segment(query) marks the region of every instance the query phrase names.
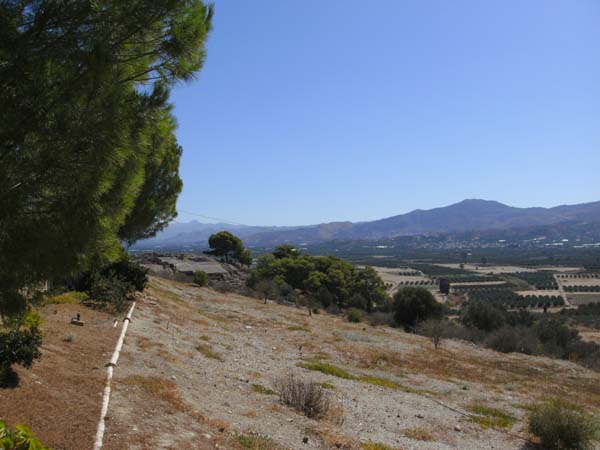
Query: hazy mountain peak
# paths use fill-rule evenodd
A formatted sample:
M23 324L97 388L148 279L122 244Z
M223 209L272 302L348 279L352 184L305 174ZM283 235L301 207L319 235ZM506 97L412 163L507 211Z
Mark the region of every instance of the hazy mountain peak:
M197 245L206 245L209 235L223 229L227 229L240 236L248 246L274 246L282 243L303 244L312 244L337 239L377 239L411 235L476 231L504 229L519 227L550 225L572 221L600 222L600 202L544 208L539 207L523 208L513 207L494 200L474 199L466 199L452 205L426 210L418 209L411 212L373 221L356 223L348 222L332 222L309 226L285 227L267 227L218 224L205 224L197 222L181 223L173 223L155 238L140 243L138 247Z

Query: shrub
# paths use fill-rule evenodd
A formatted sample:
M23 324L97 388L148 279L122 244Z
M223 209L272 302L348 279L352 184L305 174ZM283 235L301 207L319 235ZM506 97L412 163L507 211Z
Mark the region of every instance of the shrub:
M417 325L417 333L430 338L436 350L438 349L441 343L443 338L447 336L447 330L449 326L447 320L433 319L429 319Z
M362 311L356 308L350 308L347 313L347 320L352 323L357 323L361 322L363 318L363 314Z
M523 327L516 327L505 325L491 333L486 340L486 345L494 350L505 353L518 352L530 355L539 354L541 349L541 343L532 329Z
M461 316L461 320L465 325L487 331L492 331L501 327L505 321L505 311L496 305L482 301L470 301L463 310Z
M39 350L42 340L42 336L38 326L39 322L39 317L31 324L26 324L29 319L25 318L20 326L14 326L8 329L0 330L0 386L10 384L11 375L13 375L10 367L14 364L19 364L26 368L30 368L34 360L40 358L41 354Z
M123 310L126 304L127 294L133 290L132 285L122 279L114 273L103 274L95 273L91 278L88 293L92 300L113 306L117 310Z
M10 430L5 423L0 421L0 447L4 450L50 450L46 447L36 438L28 427L24 425L17 425L14 431Z
M194 273L194 275L193 282L198 285L202 287L207 285L208 283L208 274L204 271L199 270Z
M598 436L598 426L594 417L577 405L558 399L552 399L535 408L529 416L529 431L540 439L542 446L549 450L586 450L594 448L592 443Z
M397 324L402 326L406 329L412 328L419 322L432 318L441 318L443 311L442 305L436 301L431 292L424 288L407 287L398 290L394 296L394 302L393 306L394 312L394 318Z
M330 408L330 404L329 397L323 387L314 382L309 382L298 379L291 375L277 380L276 385L282 403L295 408L300 411L308 417L318 419L324 417Z
M138 291L143 291L148 281L148 275L147 277L148 270L137 263L127 258L121 260L110 264L104 268L102 272L106 275L113 273L115 275L123 281L129 284Z

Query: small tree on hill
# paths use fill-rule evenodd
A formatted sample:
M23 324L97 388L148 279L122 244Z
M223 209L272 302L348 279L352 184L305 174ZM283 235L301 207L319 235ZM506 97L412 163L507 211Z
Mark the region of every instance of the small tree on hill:
M240 238L227 231L222 231L210 236L208 242L211 249L203 253L223 258L228 263L235 260L242 264L249 265L251 264L252 260L250 252L245 248Z
M394 319L397 324L404 327L406 330L413 329L417 323L424 321L431 318L441 318L443 314L443 308L441 304L436 301L431 292L424 288L412 287L406 287L397 291L393 299Z
M268 299L275 294L278 290L277 284L273 280L267 279L263 279L256 284L255 289L258 292L263 296L264 302L266 304Z

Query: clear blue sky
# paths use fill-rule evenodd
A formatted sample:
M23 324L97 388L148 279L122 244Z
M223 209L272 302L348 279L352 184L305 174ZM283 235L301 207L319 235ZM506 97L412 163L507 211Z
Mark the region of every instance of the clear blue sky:
M474 1L381 0L371 1L217 0L213 33L209 40L207 61L197 80L174 89L175 113L179 122L178 139L185 150L180 171L185 184L177 208L248 224L275 225L309 224L339 220L368 220L455 203L465 198L493 199L515 206L550 206L600 200L600 2L596 0L516 0ZM181 212L178 221L204 220Z

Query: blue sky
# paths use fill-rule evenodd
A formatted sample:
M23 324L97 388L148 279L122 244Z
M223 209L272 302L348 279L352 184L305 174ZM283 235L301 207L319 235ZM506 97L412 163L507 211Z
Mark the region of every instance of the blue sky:
M391 0L361 1L217 0L213 32L209 39L207 63L195 82L177 87L172 94L179 126L177 134L184 151L181 167L184 189L178 201L178 209L248 224L273 225L298 225L343 220L371 220L414 210L443 206L468 198L494 199L515 206L549 206L600 200L600 3L596 0L461 1ZM180 211L178 221L202 219Z

